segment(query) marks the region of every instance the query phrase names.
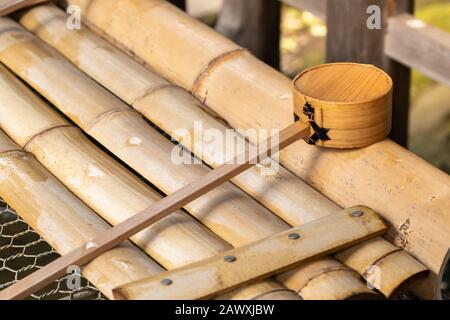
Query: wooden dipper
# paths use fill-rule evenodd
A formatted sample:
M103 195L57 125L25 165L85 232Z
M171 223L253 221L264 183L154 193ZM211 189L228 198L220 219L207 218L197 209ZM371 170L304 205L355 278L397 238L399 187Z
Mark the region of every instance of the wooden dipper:
M312 124L311 129L310 142L321 146L335 148L351 148L367 146L385 138L391 129L392 93L392 80L385 72L374 66L354 63L334 63L321 65L307 69L294 78L293 85L294 113L303 122ZM320 139L314 129L316 125L325 136Z
M305 139L310 143L333 148L350 148L367 146L383 139L390 131L392 81L388 75L375 66L349 63L338 63L321 65L307 70L296 77L293 83L294 105L294 117L300 120L281 130L278 136L270 138L259 145L256 155L250 155L248 151L211 171L202 178L183 187L114 227L70 253L65 255L6 289L0 292L0 299L21 299L44 287L65 274L68 267L75 265L80 267L101 254L118 245L135 234L163 218L244 171L299 139Z

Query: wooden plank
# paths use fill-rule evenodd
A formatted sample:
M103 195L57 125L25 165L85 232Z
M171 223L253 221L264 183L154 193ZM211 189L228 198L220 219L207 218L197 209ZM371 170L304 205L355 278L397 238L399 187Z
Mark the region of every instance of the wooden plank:
M392 77L394 84L393 99L392 129L389 137L403 146L407 146L409 98L410 76L410 69L385 57L384 50L384 40L387 28L387 17L391 14L396 14L404 12L412 12L412 0L402 0L391 2L384 0L356 0L352 1L342 0L333 0L328 5L327 25L328 29L327 42L327 62L347 61L373 64L385 70ZM368 15L367 8L372 5L377 5L381 11L381 25L379 29L368 29L367 24Z
M34 5L48 1L49 0L2 0L0 4L0 17L6 15L7 15L21 9Z
M403 14L389 18L389 23L388 32L386 36L385 49L386 54L392 58L420 71L426 75L438 81L450 86L450 34L440 29L429 25L409 14Z
M276 0L225 0L215 29L238 44L252 51L258 58L277 69L279 68L280 56L280 17L281 13L280 8L280 3Z
M324 20L326 19L327 13L327 1L329 0L280 0L283 2L299 10L304 11L308 11L310 12L316 16Z
M159 300L164 299L206 299L256 280L268 277L282 272L314 258L328 255L383 233L387 228L375 212L368 208L358 207L347 209L296 228L291 229L250 245L232 250L206 260L175 270L125 285L113 290L116 299L126 299L130 291L138 290L142 294L139 299Z

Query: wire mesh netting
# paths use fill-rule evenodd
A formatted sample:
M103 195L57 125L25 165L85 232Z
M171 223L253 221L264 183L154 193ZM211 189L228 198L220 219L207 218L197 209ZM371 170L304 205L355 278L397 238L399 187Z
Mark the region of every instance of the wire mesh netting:
M0 290L9 286L33 272L41 268L61 256L28 225L24 222L6 202L0 199ZM90 283L85 278L81 277L81 285L74 289L69 289L68 280L69 274L50 285L44 289L39 291L28 298L34 300L91 300L104 299L100 292Z

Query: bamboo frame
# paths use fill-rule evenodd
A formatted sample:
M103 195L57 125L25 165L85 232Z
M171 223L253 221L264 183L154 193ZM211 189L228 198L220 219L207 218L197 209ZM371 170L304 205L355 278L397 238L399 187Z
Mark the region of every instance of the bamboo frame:
M194 121L202 121L205 130L213 128L223 134L227 127L207 114L199 107L200 103L183 90L168 83L125 56L112 46L86 30L71 32L63 28L65 15L51 6L45 6L33 10L21 19L21 23L56 48L80 68L146 116L151 121L172 136L175 129L184 128L185 135L179 135L178 140L213 167L220 165L225 151L213 145L204 145L195 140L189 139L188 133L195 131ZM316 192L287 171L282 168L275 176L262 176L259 168L252 168L232 180L238 186L290 224L299 225L327 215L338 210L337 206ZM423 266L402 251L398 269L395 263L381 263L381 273L390 275L383 277L380 286L383 293L388 296L402 283L414 275L425 270ZM384 240L378 240L392 251L378 251L376 243L371 246L364 247L364 264L365 268L382 261L390 261L390 254L400 250ZM139 156L126 156L131 150L122 151L109 143L108 148L139 172L152 181L169 180L146 170L148 166L142 162L132 161ZM118 131L119 121L114 120L103 125L91 134L106 141L107 137ZM343 266L331 260L317 265L319 270L336 272L336 281L343 272ZM163 166L171 160L151 161L153 154L148 153L146 162L161 169L151 171L178 172L177 168ZM366 275L360 260L355 258L342 260L348 265ZM301 274L293 273L293 277L283 277L283 281L289 281L301 288L305 282L294 278L302 279ZM160 140L151 149L161 149L160 145L169 145L155 136L146 139ZM135 128L139 127L136 121L131 122L127 121L123 126ZM175 190L163 184L156 182L159 187L170 192ZM359 250L354 250L349 256L357 257L361 254ZM170 154L170 147L160 150ZM93 48L103 48L93 54ZM117 70L129 70L125 75ZM317 271L313 277L319 277L321 273ZM307 296L314 297L314 293ZM189 176L188 172L182 173ZM301 294L305 295L306 289Z
M70 4L79 5L82 10L84 21L136 55L163 76L191 91L231 125L238 128L281 128L291 123L291 109L290 82L287 78L260 62L248 53L200 23L192 19L166 2L156 1L135 1L131 3L103 1L69 0ZM388 238L422 261L432 272L428 281L434 281L440 269L450 241L449 225L450 221L449 213L445 211L450 205L450 177L386 138L381 142L366 148L348 151L317 150L300 142L288 148L281 156L281 163L299 177L303 179L326 196L341 206L350 206L356 202L367 204L388 220L392 226ZM195 63L184 63L191 60L186 55L195 56ZM358 179L353 179L354 172L358 172ZM133 21L140 18L138 26ZM106 17L103 12L109 13Z
M0 104L0 125L15 142L21 141L27 150L34 154L39 161L82 200L110 223L114 225L162 197L102 152L85 138L78 129L71 126L35 96L8 72L5 68L0 67L0 93L3 102L8 100L8 104ZM135 236L131 239L148 253L163 266L169 269L210 257L219 252L230 248L230 246L210 232L184 212L177 212ZM296 295L275 282L270 280L236 292L230 298L250 299L254 297L246 294L262 297L269 294L285 298L296 299ZM25 121L24 112L31 116L30 120L35 126Z
M130 295L134 296L138 295L139 299L152 300L165 300L169 299L182 300L205 299L226 292L250 282L278 274L306 261L325 256L382 234L388 229L374 211L362 206L359 206L343 210L331 215L283 232L249 245L231 250L203 261L155 276L151 276L122 286L113 290L116 298L123 299ZM355 211L362 215L354 215Z
M94 187L87 181L82 163L92 163L103 172L123 172L108 162L99 163L97 151L71 129L60 129L57 133L51 131L27 144L27 148L35 153L42 162L62 181L83 200L99 213L111 215L131 215L138 211L135 204L123 205L127 197L133 199L137 197L128 188L120 191L121 197L105 205L102 196L115 191L109 186L97 181ZM183 170L175 165L169 179L162 179L168 173L166 169L157 169L166 162L170 162L170 152L162 152L157 150L171 150L172 145L146 124L138 114L127 111L110 114L114 121L119 121L120 127L110 120L97 122L88 132L105 143L107 148L122 152L131 160L144 164L140 168L146 168L148 174L160 174L159 182L171 183L165 187L175 191L189 180L193 180L207 172L206 166L188 166ZM191 213L195 212L197 217L231 243L238 246L257 240L289 227L243 193L239 192L228 183L210 193L202 200L200 199L190 204L187 208ZM85 121L89 123L94 119L88 119L86 113L82 116L75 113L82 111L81 106L85 107L97 116L97 105L117 107L117 100L112 101L116 103L105 103L105 94L96 95L95 90L101 88L88 78L84 77L68 64L60 62L57 79L69 79L70 83L79 83L90 94L84 94L70 103L67 97L59 97L65 104L55 103L61 107L77 121ZM331 298L345 298L357 294L370 292L364 284L352 270L348 269L335 280L332 275L328 280L332 289L328 291ZM127 142L130 137L141 136L142 143L138 149ZM50 51L46 55L45 77L51 77ZM84 152L68 155L67 144L74 144ZM79 163L81 174L74 169L67 173L67 167L71 167L73 162ZM68 94L73 91L64 86L64 91L60 88L56 91ZM20 62L31 60L20 58L21 54L17 51L18 57L13 61ZM51 83L66 85L59 81L50 81L47 87L51 89ZM15 126L15 120L9 120L7 127ZM51 99L49 90L42 90L42 92ZM17 26L13 27L10 20L7 28L14 30ZM26 131L16 129L15 136ZM114 221L109 220L113 225L120 220L116 217ZM146 198L151 197L146 193L138 198ZM130 181L121 185L134 185ZM39 48L28 43L29 48ZM333 282L339 285L333 290ZM29 105L25 111L31 112ZM162 258L153 256L160 262ZM18 114L20 108L14 108ZM304 288L292 288L297 291ZM101 119L108 120L107 116ZM41 82L39 86L47 83ZM68 70L67 75L63 70ZM38 114L45 111L39 110ZM180 175L180 170L185 173ZM86 96L96 100L90 100ZM34 118L40 118L37 114ZM46 110L47 114L52 113ZM60 151L66 149L64 153Z
M17 210L18 214L54 248L59 254L65 254L85 242L107 230L109 226L90 209L75 196L44 168L39 164L33 156L23 150L0 131L0 196ZM125 283L162 272L164 269L129 242L124 243L102 255L83 268L82 273L92 283L108 298L113 298L111 289Z

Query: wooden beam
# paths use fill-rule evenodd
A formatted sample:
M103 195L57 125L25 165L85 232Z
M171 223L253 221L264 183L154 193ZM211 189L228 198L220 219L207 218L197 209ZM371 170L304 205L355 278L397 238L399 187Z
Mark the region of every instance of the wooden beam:
M296 228L288 230L247 246L228 251L220 255L178 269L121 286L113 291L116 299L125 299L129 296L129 292L139 292L138 298L144 300L165 300L169 299L182 300L207 299L257 280L263 279L290 269L310 260L331 254L384 233L387 228L374 211L361 206L347 209ZM134 298L136 293L131 294Z
M384 40L387 28L387 18L389 14L397 14L401 12L412 12L412 1L408 0L391 1L383 0L356 0L352 1L340 0L333 0L328 3L327 25L328 29L327 40L327 51L326 58L328 62L347 61L373 64L383 69L390 74L394 81L392 127L390 138L403 146L407 146L409 99L410 73L409 68L402 65L385 57L384 50ZM368 17L367 8L372 5L380 7L380 29L368 29L367 24Z
M238 44L248 49L260 59L278 70L280 61L280 16L281 12L280 7L280 3L276 0L225 0L215 29Z
M389 18L388 32L386 36L385 52L389 57L418 70L433 79L449 86L450 86L450 33L429 25L409 14L403 14Z
M281 2L283 2L299 10L304 11L308 11L315 15L323 20L327 19L326 18L327 12L327 1L329 0L281 0Z

